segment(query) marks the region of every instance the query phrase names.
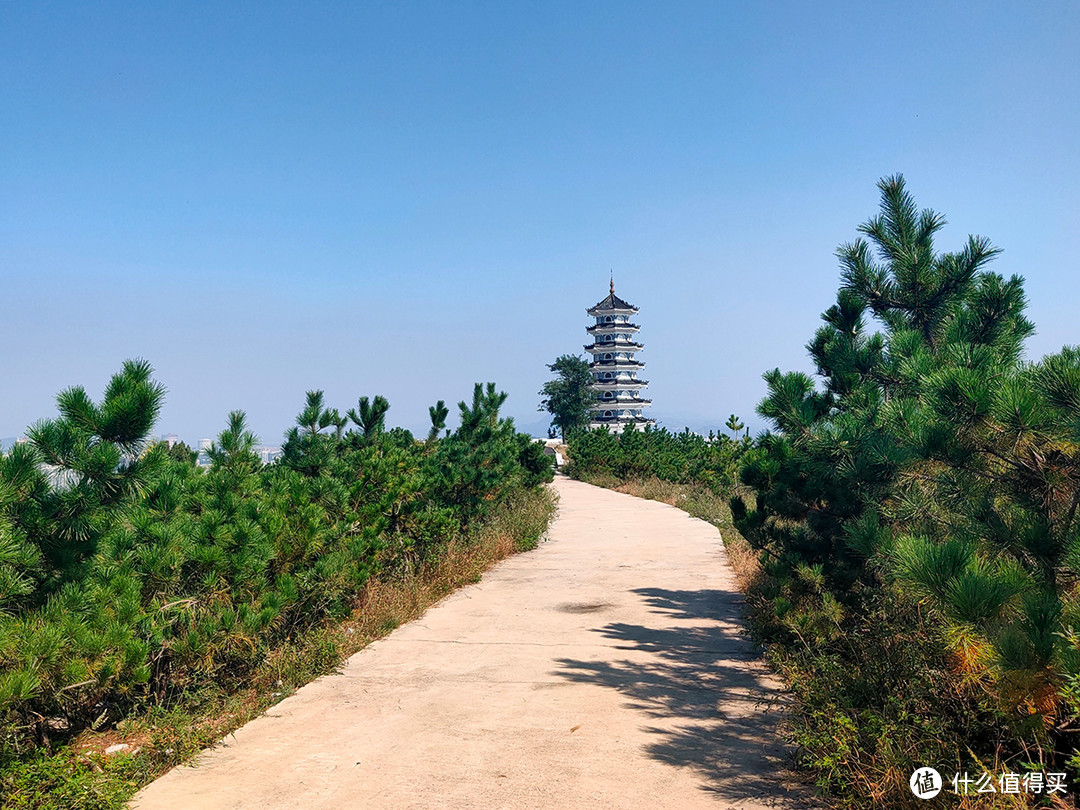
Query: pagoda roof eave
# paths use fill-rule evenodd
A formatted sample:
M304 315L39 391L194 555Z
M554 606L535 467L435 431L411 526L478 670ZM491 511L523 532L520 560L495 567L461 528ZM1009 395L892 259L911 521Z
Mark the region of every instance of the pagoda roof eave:
M597 313L604 313L625 312L630 313L637 312L638 308L615 295L613 290L608 296L592 307L586 310L587 314L593 315Z

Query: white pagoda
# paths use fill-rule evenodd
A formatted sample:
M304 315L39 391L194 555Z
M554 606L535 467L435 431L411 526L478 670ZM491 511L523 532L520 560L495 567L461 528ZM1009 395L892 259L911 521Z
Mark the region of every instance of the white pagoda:
M594 342L583 347L594 357L590 367L593 377L592 388L596 396L596 403L591 407L589 428L594 429L606 426L611 430L620 432L631 422L639 427L655 425L655 421L642 416L643 409L651 404L651 400L641 398L641 393L648 383L638 378L638 371L644 368L644 363L635 359L635 354L643 349L643 345L631 339L641 328L629 319L639 309L617 297L612 278L609 296L585 311L595 319L595 324L586 328Z

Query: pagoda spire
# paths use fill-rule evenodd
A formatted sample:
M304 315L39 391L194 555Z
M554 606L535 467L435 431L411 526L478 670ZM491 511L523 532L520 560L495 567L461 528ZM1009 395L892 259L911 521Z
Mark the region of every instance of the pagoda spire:
M613 270L611 270L610 290L610 294L614 295L615 291L615 289L613 277Z

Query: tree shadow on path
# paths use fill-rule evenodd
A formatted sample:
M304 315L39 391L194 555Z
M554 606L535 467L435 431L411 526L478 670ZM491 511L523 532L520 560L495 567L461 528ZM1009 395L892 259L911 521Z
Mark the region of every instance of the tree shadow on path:
M642 715L645 730L655 738L644 749L650 757L673 766L691 768L704 779L703 789L735 803L741 800L765 806L792 806L784 766L786 753L778 734L780 687L760 662L753 645L745 636L740 619L741 599L737 593L717 590L680 591L646 588L634 590L657 616L656 627L614 622L593 630L615 642L614 649L626 652L616 660L559 659L556 674L571 681L611 687L627 698L625 705Z

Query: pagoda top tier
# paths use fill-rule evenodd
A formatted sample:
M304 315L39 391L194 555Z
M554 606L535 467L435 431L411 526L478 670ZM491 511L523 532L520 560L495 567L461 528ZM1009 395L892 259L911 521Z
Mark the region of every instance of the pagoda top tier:
M595 316L617 312L634 313L638 311L637 307L616 296L613 281L610 286L610 292L608 296L592 307L586 310L587 314Z

